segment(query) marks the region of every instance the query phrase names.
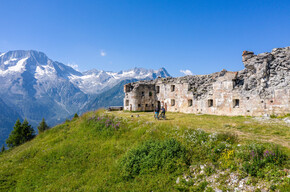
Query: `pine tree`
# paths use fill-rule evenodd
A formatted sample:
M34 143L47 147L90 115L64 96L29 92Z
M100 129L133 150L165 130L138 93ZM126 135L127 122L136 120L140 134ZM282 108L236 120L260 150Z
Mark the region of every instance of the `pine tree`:
M37 128L39 133L46 131L45 130L49 129L49 127L46 123L44 117Z
M4 143L1 148L1 152L2 154L5 150L5 148Z
M24 143L34 138L35 134L35 132L33 128L32 129L31 125L29 125L28 121L25 119L22 124L22 129L23 139L23 143Z
M17 146L21 144L22 132L21 128L22 129L20 120L18 118L7 140L6 141L6 142L8 146L8 147L12 147Z
M77 113L76 112L73 118L74 118L74 119L79 117Z
M33 129L26 119L25 119L23 123L21 124L20 120L18 119L15 124L12 131L9 136L6 142L9 148L14 147L20 145L26 142L27 141L31 140L35 135L34 136L34 131Z

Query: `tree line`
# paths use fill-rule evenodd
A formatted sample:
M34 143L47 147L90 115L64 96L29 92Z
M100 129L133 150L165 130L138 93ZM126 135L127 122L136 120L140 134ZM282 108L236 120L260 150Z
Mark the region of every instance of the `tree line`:
M21 123L19 119L18 118L7 140L6 141L7 146L10 148L12 148L20 145L34 138L36 135L34 130L27 120L26 118L22 123ZM41 133L50 128L46 123L44 117L37 128L39 133ZM1 152L5 152L5 148L4 144L1 148Z
M12 148L20 145L32 139L36 136L36 134L34 130L27 120L26 118L22 123L21 123L19 119L18 118L7 140L6 141L7 146L10 148ZM44 117L41 122L39 124L37 128L38 129L38 133L41 133L45 131L46 130L50 129L50 128L45 121ZM5 151L5 147L6 146L2 145L0 152L1 153ZM77 113L76 112L73 118L74 119L75 119L79 117Z

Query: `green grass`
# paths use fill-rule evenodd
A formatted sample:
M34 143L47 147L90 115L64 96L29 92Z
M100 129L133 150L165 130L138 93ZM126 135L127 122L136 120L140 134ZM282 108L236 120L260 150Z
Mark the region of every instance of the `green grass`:
M194 187L189 185L181 186L176 184L176 178L189 171L189 165L197 165L203 163L213 163L213 171L209 169L209 175L220 169L224 170L229 169L238 170L243 168L243 161L250 161L248 145L263 146L270 150L275 149L275 144L279 144L279 149L289 157L289 127L282 123L269 123L257 121L249 117L233 117L171 113L167 113L168 120L155 121L152 113L107 112L99 111L88 113L71 121L66 122L42 133L32 140L20 146L9 150L0 155L0 191L109 191L176 191L205 189L207 184L204 180ZM262 166L260 175L270 169L276 171L268 177L262 178L257 175L258 179L276 179L282 177L279 171L290 168L287 160L280 164L270 163L266 159L265 167L262 161L257 163ZM135 171L132 177L124 177L124 169L127 176L131 169L135 164L139 166L141 171ZM216 132L225 132L217 135L217 139L211 142L209 134ZM228 161L223 167L218 165L220 161ZM232 150L236 156L226 156ZM174 139L172 146L166 141ZM243 150L239 148L238 143L244 146ZM101 116L105 120L96 120ZM196 131L197 127L205 131ZM247 168L252 171L250 163ZM160 154L160 150L168 151ZM126 164L126 159L132 163ZM177 151L181 154L176 156ZM110 118L110 122L105 121ZM247 174L245 170L240 170Z

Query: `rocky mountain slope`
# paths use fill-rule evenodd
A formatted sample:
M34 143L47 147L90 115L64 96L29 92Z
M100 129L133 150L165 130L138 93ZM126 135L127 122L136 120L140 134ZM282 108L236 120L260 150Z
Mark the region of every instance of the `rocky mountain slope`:
M0 99L0 144L2 144L1 141L4 141L12 130L13 130L14 122L15 124L15 119L20 118L18 119L22 120L20 115L14 110L8 106Z
M157 70L151 70L139 68L135 68L131 70L116 72L111 72L92 70L82 73L68 66L56 61L49 59L44 53L32 50L28 51L19 50L17 51L11 51L4 53L0 53L0 97L7 106L15 110L23 119L27 118L30 123L35 127L41 120L44 117L51 126L64 120L84 108L91 110L87 104L95 99L97 95L110 89L122 81L128 79L133 79L137 80L146 79L152 79L158 76L166 77L170 76L164 68ZM5 124L0 129L6 129L11 126ZM18 116L11 117L15 122ZM104 104L99 106L103 108Z
M80 109L79 113L83 113L90 110L96 110L103 107L105 108L111 106L123 106L124 93L123 89L125 84L138 81L137 79L128 79L122 81L110 89L99 94L93 99L86 104L82 109Z

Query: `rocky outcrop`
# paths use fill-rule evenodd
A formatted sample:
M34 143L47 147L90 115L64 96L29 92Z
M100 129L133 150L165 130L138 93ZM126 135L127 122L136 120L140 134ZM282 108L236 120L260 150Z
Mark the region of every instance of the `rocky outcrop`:
M243 61L245 69L239 72L237 78L244 80L243 86L243 90L246 91L256 92L258 94L262 97L266 97L271 95L273 89L289 87L290 77L290 46L285 48L277 48L273 49L271 53L266 52L256 55L252 52L244 51L243 54Z

